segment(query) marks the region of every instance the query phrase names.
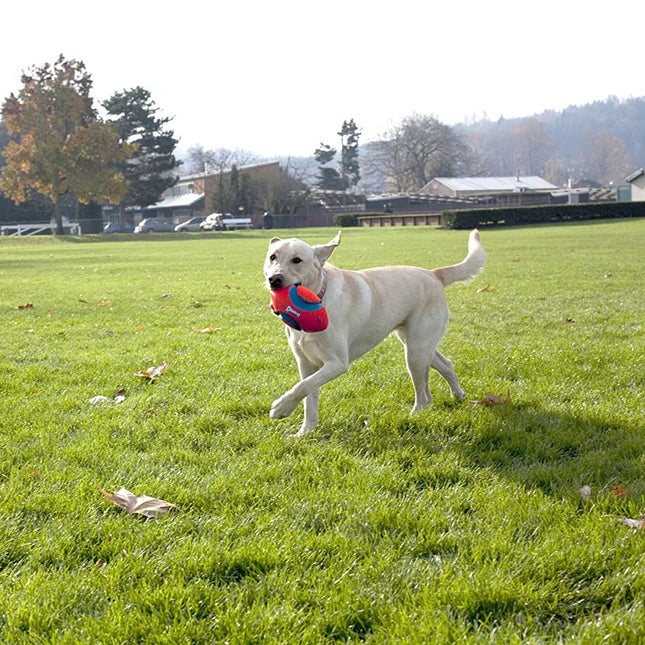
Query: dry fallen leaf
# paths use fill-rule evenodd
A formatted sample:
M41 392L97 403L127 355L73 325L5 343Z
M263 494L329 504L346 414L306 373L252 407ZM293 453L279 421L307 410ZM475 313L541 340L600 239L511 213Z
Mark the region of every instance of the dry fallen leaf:
M487 286L478 289L477 292L478 293L489 292L490 290L490 285L485 285Z
M105 497L115 504L123 508L129 515L134 513L149 517L157 517L166 513L171 508L175 508L181 511L177 505L166 501L150 497L146 495L137 496L122 487L117 493L112 494L101 488L99 489Z
M164 361L162 364L156 367L150 367L135 374L135 376L148 379L152 382L161 375L165 371L167 367L167 363Z
M109 398L103 395L98 395L88 399L91 404L110 402Z
M616 517L620 522L631 528L640 529L645 529L645 516L641 516L640 518L634 519L623 517Z
M614 496L624 498L630 495L630 491L625 486L621 485L616 485L609 490Z
M111 302L106 300L107 301L102 301L96 304L98 305L95 306L100 307L109 307L111 306Z
M89 402L93 404L102 403L109 403L114 402L118 404L123 402L126 397L125 389L121 389L115 393L114 397L111 399L103 395L98 395L91 398Z
M487 392L484 399L480 400L472 400L471 403L477 405L481 405L487 407L491 407L504 404L510 403L510 393L507 393L505 397L503 398L493 394L491 392Z
M25 303L27 304L19 305L18 304L17 309L21 310L31 308L33 308L33 304L31 303Z
M205 327L207 328L199 329L195 329L192 331L199 333L210 333L217 332L222 330L222 328L221 328Z
M583 501L587 501L590 499L591 493L591 487L587 485L583 485L579 490L579 492L583 500Z

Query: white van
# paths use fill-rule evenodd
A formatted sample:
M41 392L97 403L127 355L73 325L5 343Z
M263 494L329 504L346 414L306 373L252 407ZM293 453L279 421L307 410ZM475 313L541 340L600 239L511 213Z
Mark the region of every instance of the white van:
M201 230L208 231L217 230L252 229L252 218L235 218L232 214L228 213L224 214L220 213L212 213L200 224Z

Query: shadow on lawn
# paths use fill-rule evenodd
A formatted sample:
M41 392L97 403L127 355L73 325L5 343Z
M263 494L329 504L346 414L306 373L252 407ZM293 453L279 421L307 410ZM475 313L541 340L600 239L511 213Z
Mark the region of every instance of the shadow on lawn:
M567 414L545 408L539 403L518 404L511 402L493 407L464 408L464 404L446 403L443 410L429 418L423 413L417 417L399 418L393 423L392 415L374 421L375 428L368 430L356 423L355 432L348 431L348 425L328 428L329 437L338 436L343 443L351 443L357 451L375 453L390 451L411 452L429 457L443 453L455 455L463 468L446 465L443 484L451 484L472 477L470 466L489 469L527 488L537 488L550 496L580 499L579 488L589 485L595 494L601 491L609 493L615 485L629 488L631 501L641 500L645 495L643 432L636 419L626 419L626 415L617 415L611 419L596 415Z
M510 403L479 411L487 418L468 433L462 433L455 445L451 443L462 457L479 467L488 467L530 488L535 487L550 495L559 496L579 495L579 488L588 484L594 491L607 490L619 485L629 487L633 497L645 495L645 480L643 476L643 443L642 431L635 421L616 418L611 420L592 415L565 414L540 407L536 404L517 405Z

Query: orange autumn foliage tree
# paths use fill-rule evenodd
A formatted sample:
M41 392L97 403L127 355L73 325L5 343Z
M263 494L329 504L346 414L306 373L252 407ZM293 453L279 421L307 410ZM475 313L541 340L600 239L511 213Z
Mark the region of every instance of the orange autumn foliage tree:
M127 144L120 144L118 134L112 125L99 120L90 93L92 82L81 61L67 60L61 55L54 64L32 69L22 75L23 86L17 95L11 94L3 103L1 112L9 134L12 139L2 152L6 162L0 175L0 190L17 203L27 200L34 191L49 197L53 203L57 234L63 234L60 200L67 194L71 194L84 204L93 200L118 203L126 193L127 186L123 175L116 166L132 155L136 148Z

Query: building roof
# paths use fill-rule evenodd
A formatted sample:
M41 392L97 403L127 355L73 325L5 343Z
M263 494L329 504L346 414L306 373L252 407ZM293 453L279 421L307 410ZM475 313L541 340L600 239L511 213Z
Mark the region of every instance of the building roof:
M628 176L625 180L626 182L630 183L641 176L641 175L645 174L645 170L644 168L640 168L640 169Z
M205 196L200 193L187 193L182 195L170 196L165 198L155 204L146 207L146 210L168 209L173 208L187 208L193 205Z
M222 170L213 167L210 171L201 173L185 175L180 177L180 183L188 180L201 179L208 177L218 176L222 174L226 175L231 172L231 167L227 167ZM237 167L238 172L279 164L279 161L270 161L268 162L263 162L245 165Z
M508 192L526 190L552 190L557 188L556 186L538 176L513 176L511 177L437 177L432 180L440 182L452 190L458 192L489 192L493 191Z

